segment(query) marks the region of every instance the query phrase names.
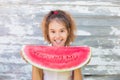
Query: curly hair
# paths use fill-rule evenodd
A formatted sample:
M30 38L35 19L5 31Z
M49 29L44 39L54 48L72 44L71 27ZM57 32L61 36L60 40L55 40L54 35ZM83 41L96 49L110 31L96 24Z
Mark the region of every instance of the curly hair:
M54 20L55 20L62 23L64 26L65 24L65 28L66 27L69 34L67 40L65 44L67 46L68 44L69 46L71 42L73 42L76 36L75 34L76 28L75 22L74 21L72 17L68 12L61 10L53 10L55 11L51 11L43 18L41 27L42 27L43 34L45 41L48 41L46 42L51 43L49 37L48 31L50 22Z

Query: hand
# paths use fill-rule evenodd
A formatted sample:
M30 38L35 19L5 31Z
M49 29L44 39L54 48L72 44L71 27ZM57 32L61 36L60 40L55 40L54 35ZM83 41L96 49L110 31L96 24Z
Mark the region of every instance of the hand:
M23 60L25 60L25 62L27 62L28 64L28 62L24 57L22 53L22 51L20 51L20 54Z

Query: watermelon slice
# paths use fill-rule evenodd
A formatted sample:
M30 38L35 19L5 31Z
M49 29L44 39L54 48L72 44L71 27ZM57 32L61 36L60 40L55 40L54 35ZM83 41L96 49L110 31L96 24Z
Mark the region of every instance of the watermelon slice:
M81 67L88 63L88 60L89 62L91 56L90 47L80 46L74 47L76 46L62 47L47 46L31 45L26 45L22 47L22 54L25 59L31 64L39 68L46 69L46 70L59 71L70 71Z

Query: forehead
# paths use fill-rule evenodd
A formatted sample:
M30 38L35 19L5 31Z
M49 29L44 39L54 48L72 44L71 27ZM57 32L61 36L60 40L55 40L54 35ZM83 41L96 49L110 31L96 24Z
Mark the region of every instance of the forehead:
M49 29L66 29L66 27L64 23L60 21L56 20L52 20L49 24Z

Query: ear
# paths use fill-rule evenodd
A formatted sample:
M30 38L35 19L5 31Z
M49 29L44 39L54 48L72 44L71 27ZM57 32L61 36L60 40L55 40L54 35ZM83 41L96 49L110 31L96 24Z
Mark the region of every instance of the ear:
M68 28L68 37L70 34L70 28Z
M48 43L51 43L50 40L48 33L47 35L47 39Z

